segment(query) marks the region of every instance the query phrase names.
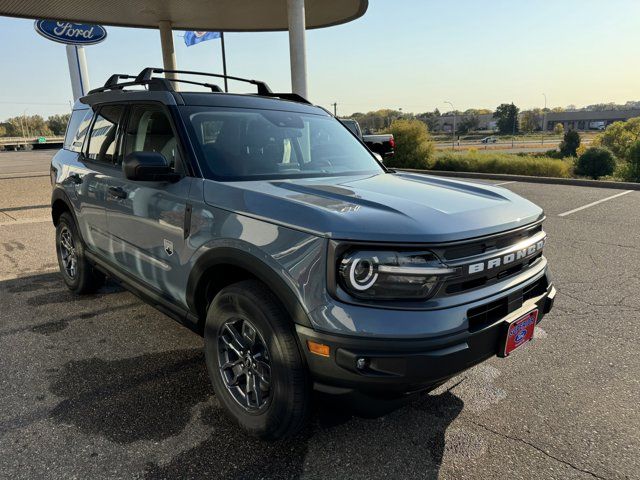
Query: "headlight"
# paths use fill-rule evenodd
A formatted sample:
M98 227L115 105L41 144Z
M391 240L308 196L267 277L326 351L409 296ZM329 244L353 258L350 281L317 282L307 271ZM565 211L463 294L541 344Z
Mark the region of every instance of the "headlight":
M456 269L449 268L442 264L432 252L413 252L360 250L348 252L341 258L338 270L339 283L352 296L363 299L426 299L433 293L441 277L456 273Z

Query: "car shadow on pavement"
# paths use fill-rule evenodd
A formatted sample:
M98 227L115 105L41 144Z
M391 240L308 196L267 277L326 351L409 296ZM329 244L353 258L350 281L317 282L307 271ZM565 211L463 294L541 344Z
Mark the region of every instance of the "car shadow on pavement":
M360 478L379 477L381 467L390 475L401 472L406 476L419 471L421 477L436 478L445 450L445 431L462 409L464 402L448 390L438 395L422 395L419 400L379 418L361 418L337 403L322 401L317 395L310 426L293 439L275 442L264 442L247 436L241 428L228 418L216 401L208 401L213 396L201 349L195 348L147 354L131 358L110 361L96 358L69 362L56 372L50 384L50 391L63 399L51 412L50 417L53 421L76 426L84 433L104 437L113 442L124 444L145 440L159 442L182 433L184 429L193 428L193 414L199 416L195 420L206 427L206 438L195 446L159 462L155 458L147 463L146 476L151 478L298 478L307 470L313 477L319 471L338 475L353 471ZM200 403L204 408L193 409Z

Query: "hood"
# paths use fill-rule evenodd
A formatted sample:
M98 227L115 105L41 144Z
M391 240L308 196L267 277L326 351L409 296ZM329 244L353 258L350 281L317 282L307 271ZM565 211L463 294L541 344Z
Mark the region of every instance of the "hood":
M277 180L269 181L217 182L205 180L204 199L210 205L331 238L358 241L424 243L436 243L460 240L497 233L529 224L541 218L544 213L541 208L506 189L498 187L411 173L382 173L377 175Z

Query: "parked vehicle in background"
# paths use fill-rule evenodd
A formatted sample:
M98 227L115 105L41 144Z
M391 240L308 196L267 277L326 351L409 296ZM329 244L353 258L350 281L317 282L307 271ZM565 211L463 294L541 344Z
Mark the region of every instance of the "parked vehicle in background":
M597 130L602 131L606 129L606 121L593 121L589 122L589 129L592 130Z
M261 81L234 78L258 86L258 95L225 94L215 85L204 83L212 92L175 91L173 84L184 80L157 78L166 70L147 68L136 77L117 75L75 103L63 147L51 160L52 210L59 267L66 286L77 294L94 292L109 275L154 306L204 337L205 360L216 396L227 412L251 434L269 440L291 435L304 426L310 410L312 389L346 398L366 409L378 402L397 404L417 392L431 390L465 369L494 356L506 356L532 339L537 324L552 308L556 292L547 269L543 209L504 188L390 170L376 161L373 154L329 113L292 93L274 93Z
M481 143L486 144L492 143L496 143L497 141L497 137L493 136L488 136L490 137L486 137L481 140Z
M360 125L356 120L348 118L339 118L340 121L353 133L364 142L371 151L379 155L383 159L393 156L395 147L395 140L392 134L363 134Z

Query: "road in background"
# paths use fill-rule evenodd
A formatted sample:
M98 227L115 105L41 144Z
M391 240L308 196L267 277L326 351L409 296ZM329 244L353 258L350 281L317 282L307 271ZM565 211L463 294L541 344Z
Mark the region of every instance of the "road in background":
M549 236L545 250L558 291L555 308L538 327L534 342L506 359L494 358L462 374L408 406L376 420L360 418L344 408L317 401L309 428L293 440L266 444L249 438L225 416L207 378L201 339L112 282L95 295L79 297L69 293L57 273L52 226L45 207L42 215L0 224L0 325L0 478L316 478L573 479L637 479L640 468L640 357L638 353L640 292L640 224L640 191L596 203L621 191L617 190L514 182L501 185L543 206L548 216L545 226ZM0 179L0 206L10 197L14 209L49 201L48 178ZM558 215L592 204L568 216Z
M50 161L57 150L38 150L36 151L0 152L0 178L12 176L24 176L49 175L49 169ZM0 206L4 205L0 202Z

